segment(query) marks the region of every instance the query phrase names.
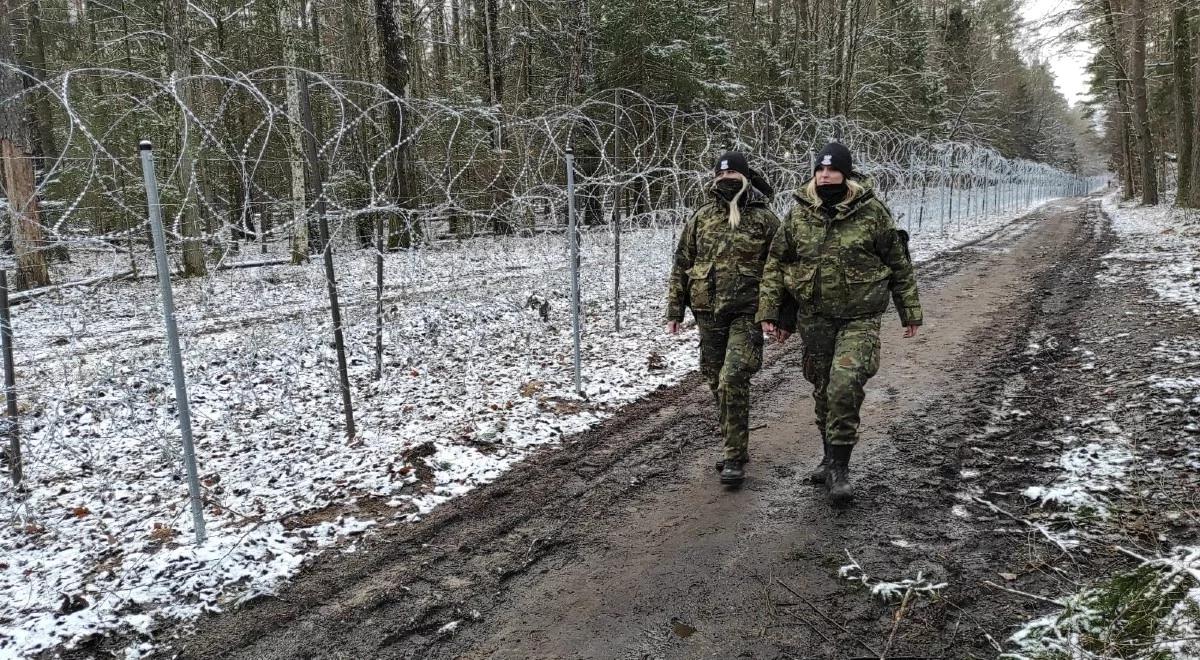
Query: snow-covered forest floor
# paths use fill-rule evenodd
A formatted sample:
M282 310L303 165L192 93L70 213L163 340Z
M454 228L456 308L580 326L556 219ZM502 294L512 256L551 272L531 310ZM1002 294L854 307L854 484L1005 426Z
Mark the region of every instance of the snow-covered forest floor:
M159 624L224 609L275 590L309 559L327 548L354 553L357 538L375 526L414 522L433 507L493 479L531 452L582 431L651 391L677 382L695 367L694 333L669 338L662 333L663 294L676 227L629 230L621 236L621 333L614 331L612 235L601 229L583 234L583 398L572 389L566 245L562 234L477 240L385 256L384 377L374 381L374 254L345 248L337 254L358 436L345 440L321 262L302 267L270 266L226 270L174 284L210 539L201 547L194 546L155 280L121 281L68 289L26 301L13 312L26 481L23 491L0 485L0 507L7 524L0 528L0 657L19 657L117 632L141 638L129 657L150 650ZM1010 212L913 233L914 257L921 261L999 230L1015 217ZM123 270L128 257L85 257L57 266L56 282ZM1161 381L1159 390L1194 387L1192 381ZM1165 278L1179 261L1155 262Z
M1059 583L1052 593L1043 588L1028 601L1043 612L1014 634L1003 657L1018 659L1200 658L1200 519L1198 515L1200 452L1200 306L1200 221L1169 206L1138 207L1110 194L1102 204L1111 221L1114 249L1102 256L1092 305L1079 312L1091 321L1072 334L1053 328L1053 320L1034 328L1024 357L1031 366L1005 383L1003 399L980 438L1008 438L1035 445L1026 451L1058 457L1049 461L1029 460L1016 448L1013 456L979 456L963 470L964 483L1002 465L1025 487L1014 494L967 486L956 511L996 515L982 497L1005 497L1012 510L1029 510L1024 519L1057 558L1048 563L1013 559L1012 566L999 569L1002 582L1020 593L1031 576L1051 576ZM1091 567L1084 577L1075 577L1083 564Z

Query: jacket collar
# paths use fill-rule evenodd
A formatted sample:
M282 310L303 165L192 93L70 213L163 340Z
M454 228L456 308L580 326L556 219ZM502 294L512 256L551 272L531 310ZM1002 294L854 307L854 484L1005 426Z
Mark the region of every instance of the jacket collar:
M837 212L832 216L832 220L840 220L852 216L861 208L875 197L873 181L865 177L858 177L854 179L862 189L855 197L848 202L843 202L837 206ZM811 193L814 178L811 177L793 192L793 196L800 205L812 214L828 217L828 213L824 210L820 199Z

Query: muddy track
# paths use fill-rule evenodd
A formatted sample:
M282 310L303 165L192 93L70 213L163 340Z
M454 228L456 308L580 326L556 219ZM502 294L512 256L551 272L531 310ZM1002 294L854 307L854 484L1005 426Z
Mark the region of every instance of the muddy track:
M1031 333L1043 319L1076 322L1067 311L1087 294L1105 244L1079 202L1058 204L919 269L928 325L916 340L903 341L895 318L886 318L883 365L865 404L863 440L855 455L854 472L860 495L855 507L836 511L802 478L819 453L807 385L800 379L798 342L772 349L756 382L749 479L741 490L727 490L717 485L711 462L718 452L711 396L696 376L629 406L618 417L535 456L488 486L439 508L419 524L388 529L361 543L357 554L322 556L277 597L263 598L229 614L207 618L175 646L182 658L258 658L795 657L815 658L880 657L896 608L880 605L836 577L848 549L863 566L895 580L921 573L953 584L943 600L910 608L909 623L890 648L894 657L995 657L984 632L1002 630L1025 611L987 603L977 575L994 575L987 527L952 516L964 453L984 424Z

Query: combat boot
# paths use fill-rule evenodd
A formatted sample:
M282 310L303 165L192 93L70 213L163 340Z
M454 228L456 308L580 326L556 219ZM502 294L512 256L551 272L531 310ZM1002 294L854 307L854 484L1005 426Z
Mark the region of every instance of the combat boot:
M853 445L835 445L830 447L831 462L826 480L830 502L835 505L844 505L850 503L854 497L854 492L849 481L849 473L848 464Z
M721 459L715 462L715 468L717 472L721 472L724 468L725 460ZM748 450L742 454L741 460L743 464L750 462L750 456Z
M720 474L720 482L725 485L740 485L745 478L744 463L740 460L729 459L724 462L723 468Z
M823 457L819 464L809 475L809 481L814 484L822 484L826 483L827 478L831 463L830 450L828 443L823 443Z

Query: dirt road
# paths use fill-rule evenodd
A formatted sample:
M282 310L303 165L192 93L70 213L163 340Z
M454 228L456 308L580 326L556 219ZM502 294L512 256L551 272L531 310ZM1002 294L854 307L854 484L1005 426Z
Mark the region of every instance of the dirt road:
M749 479L739 491L719 487L712 464L719 451L710 395L696 376L631 406L621 415L555 449L542 453L489 486L440 509L419 524L382 531L354 553L320 559L281 595L205 621L175 649L190 658L832 658L887 657L994 657L1005 631L1038 610L1039 603L982 587L1025 538L997 542L994 519L953 513L968 447L993 442L998 453L1042 451L978 435L1008 376L1024 367L1021 356L1035 328L1083 322L1073 312L1092 292L1096 268L1109 240L1091 205L1078 200L1052 205L969 247L944 256L918 270L927 322L918 338L903 341L898 319L885 318L882 371L871 383L852 474L860 493L854 508L835 511L803 477L820 453L807 384L800 378L798 341L769 351L766 368L757 376ZM870 574L891 580L921 575L948 584L941 598L911 602L902 614L837 575L849 552ZM1004 474L989 475L1002 488Z

